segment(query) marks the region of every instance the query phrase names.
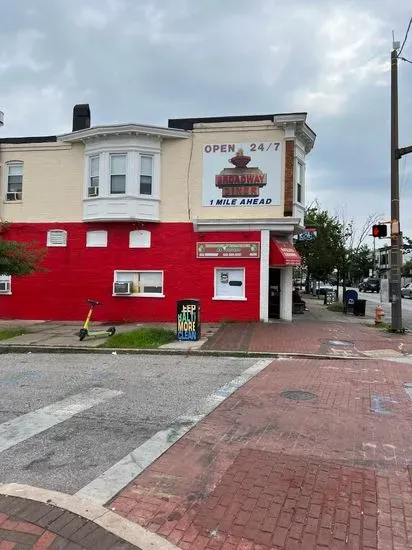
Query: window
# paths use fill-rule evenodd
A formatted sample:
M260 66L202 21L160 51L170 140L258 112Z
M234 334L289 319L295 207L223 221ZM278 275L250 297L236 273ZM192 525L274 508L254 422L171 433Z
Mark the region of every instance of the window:
M303 204L304 199L303 194L304 178L304 174L305 170L304 165L302 162L298 161L297 163L296 184L296 200L298 203Z
M95 157L90 157L89 162L89 176L88 195L89 197L98 196L99 194L99 156L93 156Z
M151 244L151 235L150 231L139 230L135 230L130 232L129 237L129 248L150 248Z
M22 200L23 171L23 162L15 161L7 164L7 189L6 200L11 201Z
M11 294L11 276L9 275L0 275L0 294Z
M153 164L153 157L149 156L145 156L141 155L140 158L140 194L145 195L151 195L152 193Z
M106 230L99 230L95 231L88 231L86 235L86 247L107 247L108 238L108 234Z
M67 246L67 231L63 230L50 230L47 234L47 246L50 247L63 247Z
M245 293L245 272L244 268L215 268L215 290L213 299L218 300L246 300Z
M110 156L110 194L126 194L126 155L114 154Z
M156 297L164 297L163 290L163 271L115 271L114 283L130 283L129 288L130 292L126 294L137 297L143 296Z

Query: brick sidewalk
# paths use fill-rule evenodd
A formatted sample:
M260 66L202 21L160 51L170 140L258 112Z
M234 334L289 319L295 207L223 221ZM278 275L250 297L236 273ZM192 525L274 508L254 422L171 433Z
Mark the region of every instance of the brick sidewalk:
M72 513L51 505L20 498L0 495L0 550L64 550L84 550L88 549L95 550L139 550L137 547L115 536L92 522Z
M360 323L311 322L287 323L234 323L224 325L202 346L202 350L253 351L337 355L341 354L360 356L366 351L382 349L389 349L406 353L412 353L412 336L406 335L392 334L372 328Z
M234 394L146 470L107 507L163 536L183 549L232 550L319 550L323 549L406 550L412 547L412 488L408 470L412 455L412 404L405 383L412 382L412 366L384 361L287 359L276 361ZM285 391L303 391L308 393L283 395Z

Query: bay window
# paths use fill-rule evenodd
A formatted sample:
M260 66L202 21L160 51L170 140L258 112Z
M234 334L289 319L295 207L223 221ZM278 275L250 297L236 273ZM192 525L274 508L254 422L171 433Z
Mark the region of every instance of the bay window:
M139 191L141 195L152 195L152 189L153 167L153 156L140 155L140 187Z
M111 154L110 157L110 194L126 194L126 158L127 158L125 154Z
M99 196L99 166L100 168L99 156L90 157L89 164L89 171L88 194L89 197L94 196Z

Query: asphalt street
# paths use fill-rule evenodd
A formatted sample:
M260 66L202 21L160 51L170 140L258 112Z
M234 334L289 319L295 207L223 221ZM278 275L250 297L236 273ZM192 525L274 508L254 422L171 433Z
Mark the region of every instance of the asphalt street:
M182 417L189 418L185 430L189 430L191 421L196 422L214 406L237 386L232 383L245 372L254 371L256 360L237 358L166 356L88 355L28 354L0 354L0 482L23 483L73 494L92 483L139 446L146 449L144 454L133 454L133 462L149 460L154 445L159 453L159 435L172 444L183 425Z

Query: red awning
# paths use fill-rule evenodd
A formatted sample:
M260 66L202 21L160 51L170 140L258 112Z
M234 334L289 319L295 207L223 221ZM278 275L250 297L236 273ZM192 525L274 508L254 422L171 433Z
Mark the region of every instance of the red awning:
M269 267L288 266L300 266L302 262L301 258L299 254L292 244L286 241L283 241L273 238L270 240Z

